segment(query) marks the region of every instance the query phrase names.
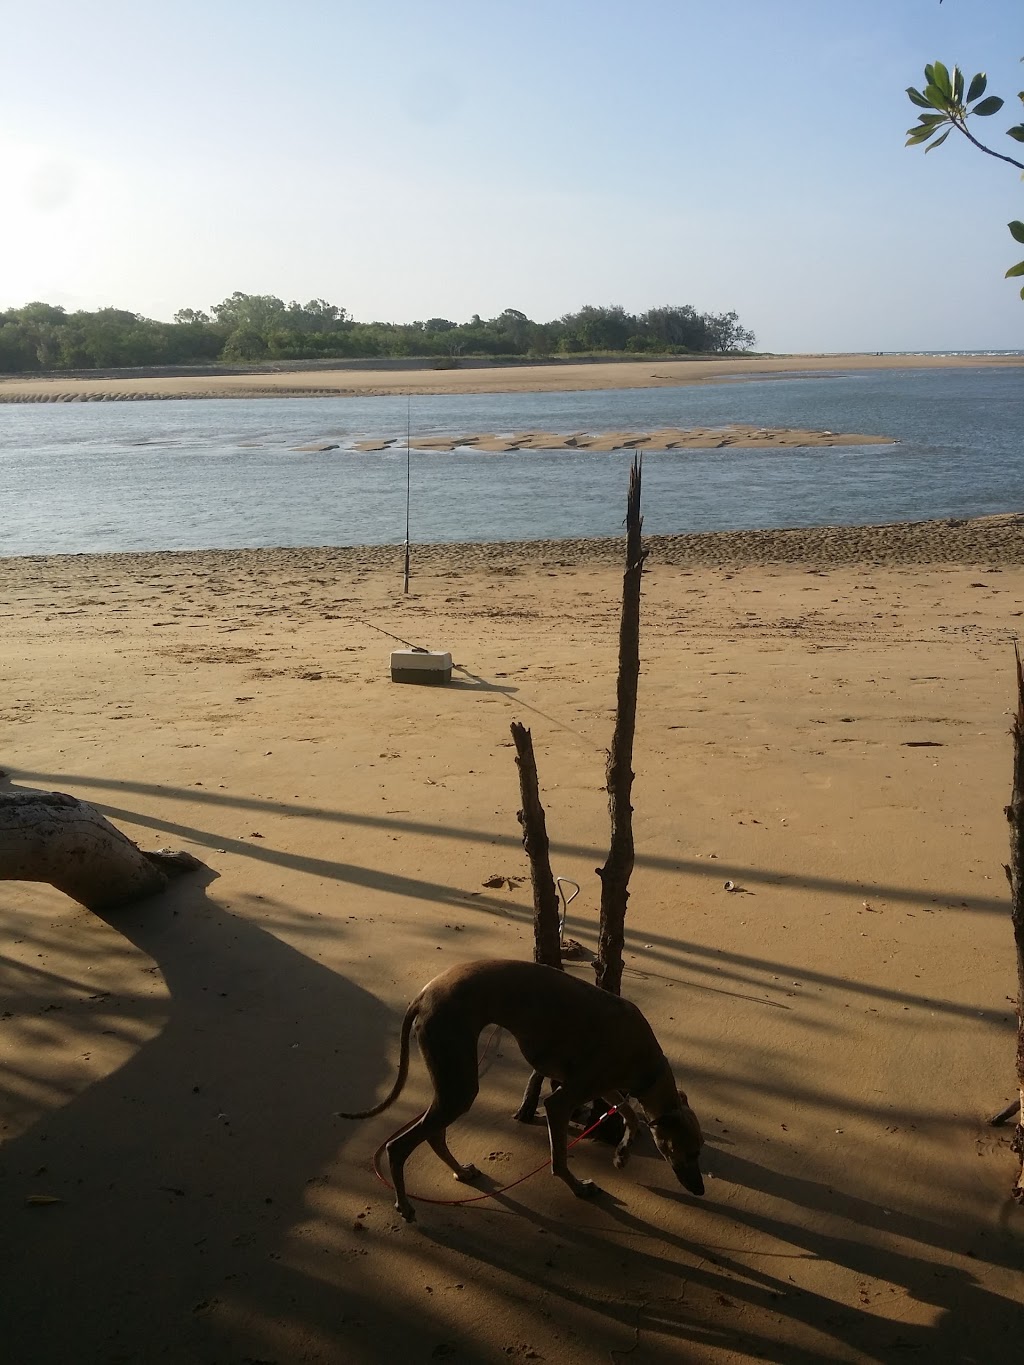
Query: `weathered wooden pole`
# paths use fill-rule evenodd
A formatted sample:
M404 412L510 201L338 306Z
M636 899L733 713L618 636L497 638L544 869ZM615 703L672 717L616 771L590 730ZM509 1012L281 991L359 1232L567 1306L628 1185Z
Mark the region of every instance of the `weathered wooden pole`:
M1012 726L1013 750L1013 783L1010 804L1004 809L1010 826L1010 862L1006 869L1011 889L1011 916L1016 948L1017 974L1017 1010L1018 1022L1016 1056L1016 1074L1020 1104L1019 1119L1010 1145L1018 1159L1018 1171L1012 1195L1018 1203L1024 1204L1024 676L1019 649L1015 641L1017 693L1017 707Z
M516 815L523 830L523 844L529 861L534 903L534 961L562 969L560 923L557 892L550 864L549 847L544 810L540 799L538 778L530 730L518 722L512 722L511 731L516 748L522 806Z
M523 844L529 861L534 903L534 961L562 970L560 921L556 886L551 869L545 814L540 798L538 778L530 730L518 722L512 722L511 731L516 748L522 806L517 814L523 833ZM521 1102L513 1117L521 1122L531 1123L536 1113L544 1078L540 1072L532 1072Z
M604 866L596 870L602 884L597 961L594 965L598 985L619 995L623 968L624 928L629 882L634 863L631 793L633 779L632 762L639 675L639 635L641 579L646 552L641 545L641 460L635 455L630 473L627 507L626 565L623 579L622 608L620 624L616 722L606 765L606 787L608 792L611 835L609 854Z

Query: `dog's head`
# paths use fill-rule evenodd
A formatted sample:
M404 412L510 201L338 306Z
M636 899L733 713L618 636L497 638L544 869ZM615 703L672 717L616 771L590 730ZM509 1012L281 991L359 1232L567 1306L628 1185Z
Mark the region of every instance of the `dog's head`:
M700 1155L703 1144L703 1137L697 1116L689 1106L684 1092L678 1091L679 1104L650 1121L650 1129L659 1151L670 1165L680 1182L691 1193L699 1196L706 1192L699 1164Z

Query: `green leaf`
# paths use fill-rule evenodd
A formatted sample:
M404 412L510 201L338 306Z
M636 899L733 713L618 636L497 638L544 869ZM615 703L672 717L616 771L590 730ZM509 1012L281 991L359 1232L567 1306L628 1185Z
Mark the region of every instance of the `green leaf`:
M1006 271L1004 278L1008 278L1024 276L1024 259Z
M948 129L925 148L926 153L942 145L942 144L948 137L951 129Z
M924 73L926 84L934 84L934 64L925 64Z
M906 92L912 103L922 108L931 108L933 107L927 99L918 91L912 87L908 87Z
M979 103L971 112L975 114L986 117L994 114L1002 108L1004 102L1000 97L994 96L990 96Z
M932 67L932 75L931 80L948 99L953 96L953 89L948 70L943 63L936 61Z
M947 110L951 101L942 91L938 86L929 84L925 89L924 94L933 108L943 110Z
M1016 220L1008 224L1009 231L1015 240L1024 244L1024 222Z
M967 103L970 104L981 97L987 87L987 77L985 73L978 73L972 78L967 95Z
M952 75L953 91L953 99L957 104L961 104L963 100L964 88L964 78L962 73L958 67L954 67Z
M905 146L914 146L919 145L931 138L946 124L951 121L946 114L932 113L920 115L918 124L907 130Z
M1024 124L1020 124L1007 130L1007 135L1019 142L1024 142Z

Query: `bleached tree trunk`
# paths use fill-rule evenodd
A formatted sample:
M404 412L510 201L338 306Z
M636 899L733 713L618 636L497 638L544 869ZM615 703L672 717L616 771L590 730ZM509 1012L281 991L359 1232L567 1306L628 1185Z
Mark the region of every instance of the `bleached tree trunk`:
M0 879L47 882L91 910L113 909L163 890L170 876L200 865L189 853L143 852L93 807L65 793L26 793L0 794Z

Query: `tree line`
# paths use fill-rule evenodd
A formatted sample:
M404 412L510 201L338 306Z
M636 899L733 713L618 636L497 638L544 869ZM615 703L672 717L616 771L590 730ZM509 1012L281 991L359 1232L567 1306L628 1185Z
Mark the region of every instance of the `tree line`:
M522 312L511 308L488 320L476 315L462 323L439 317L408 323L357 322L345 309L321 299L286 304L277 297L236 292L209 310L181 309L170 324L114 307L68 313L63 307L35 301L0 313L0 372L10 373L224 363L233 364L332 358L435 358L439 364L457 365L460 356L538 359L594 353L659 354L728 353L751 349L756 336L740 324L737 313L701 313L689 305L659 307L634 315L620 306L587 306L547 323L534 322Z

